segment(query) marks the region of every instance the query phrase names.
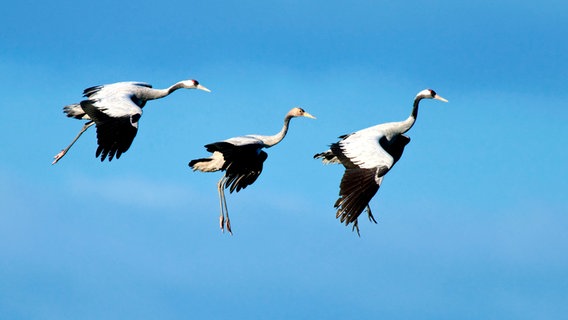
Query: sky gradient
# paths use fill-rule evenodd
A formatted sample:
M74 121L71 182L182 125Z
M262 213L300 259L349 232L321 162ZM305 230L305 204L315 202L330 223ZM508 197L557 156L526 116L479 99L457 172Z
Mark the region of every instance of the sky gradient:
M566 133L568 66L568 4L562 1L479 1L468 3L449 1L415 1L396 3L381 1L173 1L161 4L144 0L129 4L106 1L11 2L0 14L0 79L2 90L0 133L0 314L7 319L457 319L558 319L568 314L568 222ZM343 169L339 166L325 166L312 158L340 136L379 123L407 119L414 95L430 87L450 102L422 101L417 122L408 134L413 139L371 203L378 225L360 217L361 238L336 220L334 208ZM82 125L81 121L65 118L62 106L80 101L83 88L120 81L143 81L161 89L183 79L196 79L213 92L180 90L163 99L147 102L133 146L120 159L102 163L95 157L96 131L90 128L59 163L51 167L52 157L70 142ZM255 184L236 194L226 194L234 235L222 234L218 227L218 199L216 184L222 173L191 172L188 161L208 155L202 145L244 134L275 134L281 127L285 113L299 105L318 119L293 119L287 138L268 152L263 172Z

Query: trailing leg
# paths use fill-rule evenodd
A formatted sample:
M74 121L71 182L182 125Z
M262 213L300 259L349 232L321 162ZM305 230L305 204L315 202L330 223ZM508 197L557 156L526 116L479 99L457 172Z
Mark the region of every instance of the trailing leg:
M52 165L56 164L68 151L79 138L89 127L95 124L93 120L88 121L90 122L85 123L85 124L72 142L64 149L56 155L54 156L54 160L52 163Z

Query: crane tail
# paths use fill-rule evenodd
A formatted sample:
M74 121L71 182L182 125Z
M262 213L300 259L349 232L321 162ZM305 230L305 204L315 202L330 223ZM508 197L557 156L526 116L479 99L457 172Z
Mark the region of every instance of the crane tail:
M205 172L209 171L208 168L209 167L208 164L213 160L210 158L199 158L201 159L197 159L191 160L188 164L188 166L192 168L195 171L200 171Z
M66 115L68 117L78 119L84 119L82 120L90 119L83 109L82 109L80 104L71 104L63 107L63 111Z
M325 164L336 164L340 163L340 162L336 155L335 156L331 150L327 150L327 151L320 153L315 154L313 157L315 159L322 159L322 163Z
M188 166L194 168L198 163L203 162L208 162L212 160L213 159L207 158L199 158L201 159L197 159L191 160L188 164Z
M219 152L213 152L212 156L208 158L203 158L191 160L188 164L194 171L209 172L213 172L221 170L225 161L222 154Z

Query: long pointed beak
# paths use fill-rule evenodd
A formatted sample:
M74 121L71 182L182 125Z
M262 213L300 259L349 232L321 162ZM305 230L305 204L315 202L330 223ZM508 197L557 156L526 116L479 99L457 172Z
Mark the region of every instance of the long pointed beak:
M207 92L211 92L211 90L209 90L209 89L205 87L200 84L199 83L196 87L196 89L202 90Z
M434 99L439 100L444 102L448 102L449 101L444 98L436 94L434 97Z
M316 117L307 112L304 112L303 115L305 117L311 118L312 119L316 119Z

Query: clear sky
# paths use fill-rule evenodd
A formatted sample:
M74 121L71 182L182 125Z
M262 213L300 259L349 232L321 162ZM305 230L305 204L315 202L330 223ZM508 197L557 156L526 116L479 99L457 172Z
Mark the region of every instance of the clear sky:
M0 281L0 314L2 319L345 319L558 319L568 314L568 241L567 158L568 6L565 1L168 1L103 1L12 1L0 11ZM379 224L360 218L361 238L336 220L334 208L343 169L339 166L325 166L311 157L342 135L379 123L404 120L409 114L415 94L430 87L451 102L423 101L417 123L408 134L413 139L371 203ZM196 79L214 92L179 90L167 98L147 103L133 147L118 160L102 163L94 157L97 133L91 128L56 166L51 165L52 157L71 141L83 123L63 116L62 106L80 101L82 90L89 86L127 80L145 81L160 89L184 79ZM222 234L218 228L219 211L216 184L222 173L191 172L188 160L208 155L202 145L242 134L274 134L280 129L285 112L299 105L319 119L294 119L286 140L270 150L263 172L255 184L240 193L227 195L234 235Z

